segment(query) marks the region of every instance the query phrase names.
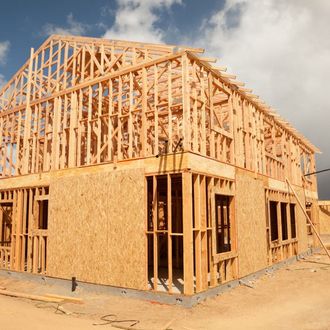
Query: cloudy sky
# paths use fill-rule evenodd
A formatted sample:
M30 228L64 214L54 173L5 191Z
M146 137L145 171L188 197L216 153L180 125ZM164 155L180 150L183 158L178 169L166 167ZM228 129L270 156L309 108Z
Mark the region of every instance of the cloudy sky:
M225 66L258 95L276 110L322 150L322 154L317 157L318 170L330 168L330 96L328 90L330 83L330 1L326 0L159 0L60 0L54 1L32 0L1 1L0 20L0 85L10 78L25 61L28 56L30 47L36 48L51 34L68 34L154 42L176 43L206 48L207 53L218 58L218 64ZM320 199L330 199L330 172L326 172L318 176Z

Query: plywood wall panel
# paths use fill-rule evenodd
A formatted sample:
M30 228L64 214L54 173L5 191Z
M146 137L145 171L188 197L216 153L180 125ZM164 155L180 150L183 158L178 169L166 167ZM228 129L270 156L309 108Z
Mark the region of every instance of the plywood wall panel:
M323 234L330 234L330 201L320 201L318 206L319 208L319 213L320 229L320 233Z
M49 206L50 210L49 227L48 268L47 275L65 278L77 277L77 280L117 286L144 289L146 281L145 277L146 257L145 245L144 182L144 172L140 169L135 170L117 171L79 175L70 177L57 178L51 181Z
M238 237L239 278L259 270L267 266L266 220L265 199L264 184L262 179L254 178L253 174L237 169L236 172L236 213Z

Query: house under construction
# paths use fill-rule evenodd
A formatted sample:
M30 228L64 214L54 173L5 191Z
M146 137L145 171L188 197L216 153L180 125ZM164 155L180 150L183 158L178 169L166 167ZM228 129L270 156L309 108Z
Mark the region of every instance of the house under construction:
M249 90L223 67L212 66L214 59L201 56L203 49L166 45L53 35L37 51L31 50L30 58L0 91L0 268L66 279L76 278L81 281L120 287L191 295L247 275L306 251L312 242L305 216L285 180L290 181L316 227L318 223L318 198L315 177L303 175L315 170L314 154L319 150Z

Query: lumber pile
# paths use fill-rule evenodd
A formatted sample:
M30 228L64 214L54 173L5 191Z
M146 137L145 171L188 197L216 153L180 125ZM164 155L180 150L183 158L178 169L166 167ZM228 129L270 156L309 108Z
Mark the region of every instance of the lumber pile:
M39 301L57 303L67 302L80 304L84 301L80 298L71 297L67 296L62 296L53 294L39 295L30 294L26 293L7 290L1 286L0 290L0 294L2 295L20 298L22 298Z

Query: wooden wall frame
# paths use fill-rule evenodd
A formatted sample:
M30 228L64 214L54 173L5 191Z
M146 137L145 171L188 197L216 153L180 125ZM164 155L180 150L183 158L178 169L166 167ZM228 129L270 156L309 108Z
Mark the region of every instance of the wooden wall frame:
M302 180L301 159L311 172L315 167L314 153L320 151L249 90L221 68L213 67L209 59L198 56L204 49L179 46L152 44L79 37L53 35L37 51L31 49L30 58L0 91L0 167L2 177L16 176L125 160L142 158L181 151L189 151L284 181L287 176L293 184L304 185L307 189L316 191L316 179Z
M13 210L12 221L12 229L10 246L0 246L1 253L0 268L26 272L39 273L46 274L47 263L46 256L46 250L48 233L46 229L39 229L37 224L39 215L39 202L48 200L48 187L33 187L29 188L19 189L4 191L0 191L0 203L12 203Z
M267 237L268 255L269 255L268 260L269 264L272 264L288 258L298 254L298 246L299 238L298 233L299 233L298 229L297 214L296 215L295 223L296 229L296 237L292 238L291 232L290 213L290 204L296 205L296 201L292 193L284 193L284 192L267 189L265 189L265 197L267 214L266 221L266 226L268 233ZM270 229L270 217L269 202L273 201L277 203L277 216L278 236L278 240L275 242L271 240ZM286 208L287 227L288 233L288 239L283 241L282 236L281 203L286 203L287 207ZM297 206L296 211L297 213Z

